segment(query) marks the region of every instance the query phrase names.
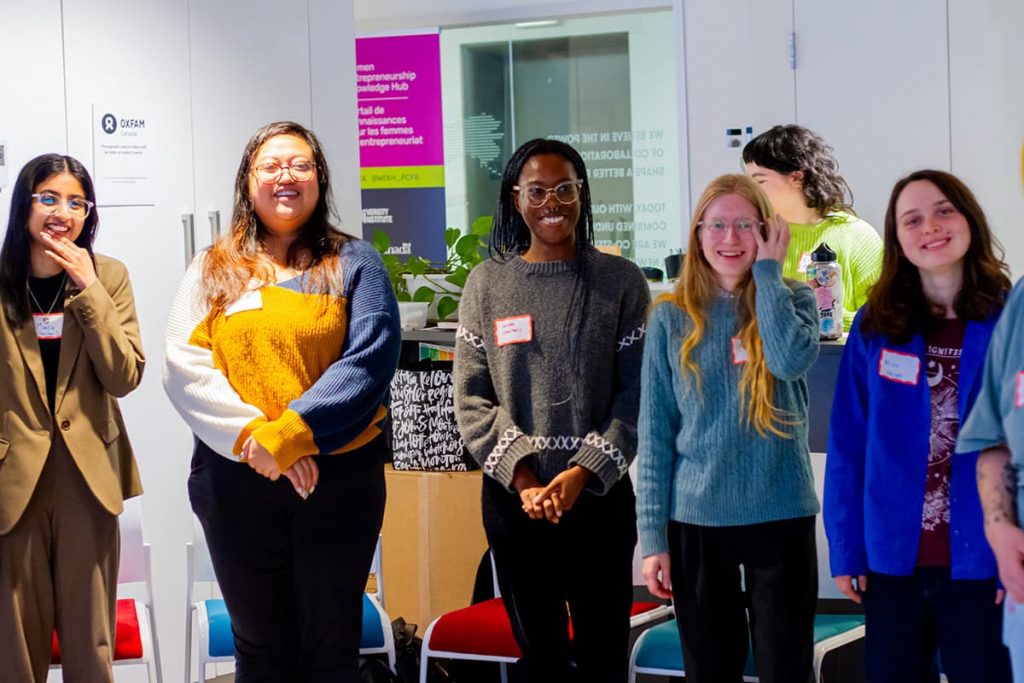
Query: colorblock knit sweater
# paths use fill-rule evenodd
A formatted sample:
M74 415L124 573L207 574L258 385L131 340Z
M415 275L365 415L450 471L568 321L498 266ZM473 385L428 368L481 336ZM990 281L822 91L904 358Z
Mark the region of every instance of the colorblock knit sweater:
M567 468L578 464L595 473L587 489L602 495L625 474L636 453L636 430L645 315L651 297L641 270L625 259L590 250L585 254L589 295L579 336L565 326L577 270L575 261L531 263L518 256L503 264L489 259L471 272L461 301L455 360L456 417L468 451L483 467L484 472L511 490L516 464L525 458L539 479L545 483ZM572 354L565 343L577 345L578 368L573 373Z
M201 283L203 253L190 265L173 305L167 328L164 385L169 398L195 435L219 454L235 460L249 435L272 454L283 472L302 456L344 452L357 448L381 433L377 425L386 413L384 402L400 351L400 326L397 304L383 265L374 248L362 240L353 240L342 246L343 297L311 292L307 273L281 283L256 287L226 309L211 310L204 302Z
M701 369L702 395L697 394L694 381L684 380L680 370L680 347L692 324L689 317L672 302L657 303L648 321L643 367L640 416L637 503L641 547L644 557L668 551L666 531L669 520L704 526L747 525L816 514L819 510L808 452L807 393L805 375L818 354L817 309L812 291L804 284L783 282L779 263L761 260L752 265L756 291L756 317L768 368L775 379L773 404L800 422L784 429L794 437L760 436L752 426L745 425L746 405L741 403L738 388L744 354L734 349L732 338L740 331L735 298L723 294L709 307L705 334L691 356Z
M805 263L809 256L822 242L826 242L837 255L837 261L842 266L844 322L844 330L849 330L857 311L866 303L869 289L879 279L883 250L882 239L873 227L857 217L847 213L837 212L826 217L817 224L790 224L791 239L783 267L783 276L803 282L807 280L806 272L800 270L802 258Z

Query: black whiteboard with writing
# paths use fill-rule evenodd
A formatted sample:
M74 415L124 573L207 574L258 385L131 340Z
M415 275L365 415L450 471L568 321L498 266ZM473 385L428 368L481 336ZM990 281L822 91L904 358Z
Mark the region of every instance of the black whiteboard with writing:
M395 470L419 470L464 471L471 469L455 419L454 408L452 371L447 369L414 370L398 369L391 383L391 412L393 457Z

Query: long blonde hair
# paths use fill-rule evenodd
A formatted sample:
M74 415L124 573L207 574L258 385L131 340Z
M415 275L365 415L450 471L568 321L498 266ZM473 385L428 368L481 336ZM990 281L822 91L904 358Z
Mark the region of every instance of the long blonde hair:
M758 212L760 221L765 224L773 214L768 198L755 181L744 175L728 174L720 176L711 182L700 197L690 225L688 244L682 275L673 291L660 297L658 301L670 301L687 314L692 322L692 328L683 340L680 350L680 364L684 379L693 378L699 396L702 392L700 368L693 358L694 350L703 338L707 323L706 312L719 295L719 287L712 268L705 257L700 243L699 224L710 203L722 195L735 194L749 201ZM756 288L752 275L748 270L735 291L740 328L738 334L748 358L742 369L739 384L740 403L746 403L746 413L741 419L745 426L752 425L761 437L771 434L784 438L792 438L792 434L784 429L798 424L793 415L772 405L775 379L768 369L754 312ZM762 226L762 238L767 234Z

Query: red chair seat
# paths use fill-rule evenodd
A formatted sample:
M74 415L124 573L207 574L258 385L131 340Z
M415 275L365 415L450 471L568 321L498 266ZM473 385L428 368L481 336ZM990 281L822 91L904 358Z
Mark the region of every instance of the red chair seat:
M520 658L522 653L513 635L509 619L501 598L494 598L444 615L437 620L430 637L429 648L434 651L496 657ZM634 602L631 608L631 617L659 607L657 602ZM572 637L572 626L570 622L570 637Z
M509 619L501 598L495 598L448 613L439 618L433 629L429 645L432 650L476 655L508 657L517 659L521 657L521 651L514 638Z
M140 659L143 655L140 627L134 599L118 599L116 605L116 620L114 661L123 660ZM52 664L61 664L57 634L54 632L52 647Z

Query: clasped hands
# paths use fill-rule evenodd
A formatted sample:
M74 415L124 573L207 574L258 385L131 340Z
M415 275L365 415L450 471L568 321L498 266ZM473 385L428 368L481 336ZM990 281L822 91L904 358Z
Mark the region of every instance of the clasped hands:
M315 461L311 456L304 456L294 463L288 470L281 472L274 458L266 449L250 436L244 443L242 447L240 460L247 464L259 474L273 481L279 479L282 474L289 479L297 494L305 500L313 493L319 478L319 471Z
M522 510L533 520L546 520L554 524L558 524L563 514L572 508L592 474L589 470L579 465L573 466L554 477L548 485L543 485L526 463L521 461L517 464L513 480L513 486L518 491L522 504Z

